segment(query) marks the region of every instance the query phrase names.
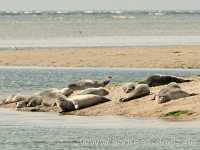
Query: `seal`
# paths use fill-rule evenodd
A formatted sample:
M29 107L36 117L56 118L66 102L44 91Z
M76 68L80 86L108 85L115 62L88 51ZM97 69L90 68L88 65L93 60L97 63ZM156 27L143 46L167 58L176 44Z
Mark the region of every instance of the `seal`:
M92 80L86 79L88 80L82 80L78 81L75 83L69 84L68 87L69 88L73 90L83 90L89 88L93 88L104 87L110 83L112 79L111 75L110 77L109 75L106 79L102 80Z
M88 94L86 95L78 95L68 98L68 100L72 102L74 105L75 109L80 109L88 107L102 103L110 101L111 100L102 96L92 94Z
M134 88L136 89L132 91L129 96L125 98L122 98L118 101L121 102L125 102L135 99L140 98L146 96L150 94L150 90L148 85L146 84L139 84Z
M122 86L122 90L126 93L129 93L135 89L136 84L132 82L128 82L130 83L127 83Z
M42 97L40 96L34 95L36 96L32 96L28 98L28 102L27 107L35 107L41 105L43 100L42 101Z
M67 97L71 95L73 92L73 90L69 88L64 88L59 91L59 92Z
M178 89L182 88L177 84L178 83L172 82L171 83L166 86L166 87L161 89L158 94L159 96L159 93L164 94L162 93L167 93L170 89L175 88L180 88ZM155 100L157 95L155 93L154 96L152 99L153 100Z
M94 95L105 96L109 94L109 92L104 88L100 87L98 88L89 88L81 91L77 94L79 95L94 94Z
M27 105L29 102L28 98L27 100L20 101L16 103L16 108L19 109L17 108L22 108L27 107Z
M193 93L191 94L190 94L185 91L184 91L178 86L174 84L169 84L169 85L160 90L158 94L156 96L155 94L155 99L158 104L165 103L169 101L181 98L192 96L196 95L198 95Z
M63 95L59 92L61 91L55 88L51 89L49 89L41 92L37 94L36 95L40 96L42 99L42 105L47 106L54 106L56 103L56 99L61 95Z
M6 104L13 103L17 103L18 102L27 100L27 97L23 95L22 96L19 92L18 94L10 96L3 102Z
M178 83L191 82L191 80L186 80L175 76L163 75L155 75L151 76L144 80L142 81L137 82L140 84L147 84L151 87L163 85L170 84L168 83L174 82Z
M56 101L56 105L59 111L59 113L62 113L71 111L75 110L75 107L72 101L67 100L67 98L63 95L59 95L61 96L57 97Z

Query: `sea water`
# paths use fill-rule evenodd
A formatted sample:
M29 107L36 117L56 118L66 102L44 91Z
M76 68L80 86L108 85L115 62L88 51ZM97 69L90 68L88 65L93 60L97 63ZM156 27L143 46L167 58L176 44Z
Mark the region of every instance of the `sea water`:
M200 11L48 11L44 12L40 11L20 12L14 11L0 11L0 48L5 49L5 48L12 49L22 48L55 47L104 47L123 46L127 47L148 46L159 46L182 45L200 45Z
M200 69L149 69L117 68L111 68L113 69L105 68L56 68L24 67L0 67L0 98L2 99L10 95L19 93L24 94L30 94L51 88L62 88L67 87L68 84L75 82L82 79L86 79L101 80L111 75L113 77L112 82L113 83L134 82L145 78L151 75L159 74L164 75L187 76L200 75Z
M151 119L147 120L129 118L113 116L101 117L68 116L59 116L54 113L42 113L20 112L16 112L5 109L0 109L0 149L5 150L13 150L17 149L24 150L30 149L39 150L66 150L70 149L81 150L79 149L88 150L98 149L102 150L107 149L114 150L129 149L138 150L136 149L151 150L159 150L163 149L170 150L181 150L185 149L190 150L199 150L200 144L200 130L199 126L200 122L166 122L164 121Z

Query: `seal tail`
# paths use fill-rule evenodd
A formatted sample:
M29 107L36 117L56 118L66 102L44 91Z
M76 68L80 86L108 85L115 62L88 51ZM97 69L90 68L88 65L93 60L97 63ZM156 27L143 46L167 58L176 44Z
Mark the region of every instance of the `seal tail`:
M186 79L188 80L184 80L183 82L192 82L194 80Z
M111 101L111 100L105 97L102 97L103 100L102 103L105 102Z
M188 95L193 96L199 95L195 93L192 93Z

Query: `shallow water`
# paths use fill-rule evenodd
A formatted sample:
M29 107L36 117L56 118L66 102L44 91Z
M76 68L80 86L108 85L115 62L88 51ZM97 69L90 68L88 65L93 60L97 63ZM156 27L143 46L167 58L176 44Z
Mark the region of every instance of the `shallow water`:
M0 149L9 150L19 149L23 150L32 149L53 150L70 149L143 149L147 150L152 149L158 150L162 149L171 150L179 150L186 149L190 150L199 149L200 143L200 127L199 129L200 122L168 122L157 120L140 120L113 116L103 117L92 117L70 116L59 116L53 113L29 113L8 111L7 109L0 109Z
M0 98L6 97L13 94L19 93L28 94L36 92L50 88L61 88L66 87L66 85L72 82L82 79L102 79L109 75L113 76L113 83L117 83L135 81L143 79L151 75L157 74L170 75L183 76L200 75L200 69L129 69L115 68L111 69L101 68L97 69L93 68L80 69L82 68L48 68L14 67L0 67Z
M30 12L17 12L15 11L11 12L5 11L7 12L0 12L0 48L4 49L5 48L28 47L97 47L110 46L108 47L117 46L146 46L191 45L200 45L200 11L132 11L127 12L119 11L90 11L64 12L60 11L56 12L40 12L36 11Z
M13 150L18 149L23 150L32 149L51 150L74 149L139 149L143 149L147 150L151 149L156 150L164 149L169 150L180 150L185 149L190 150L199 149L200 143L200 127L199 129L200 122L168 122L157 120L143 120L113 116L101 117L66 116L59 116L55 113L44 113L16 112L0 108L0 149L5 150ZM76 68L23 68L11 67L7 68L3 67L0 70L0 89L2 97L19 92L26 93L30 93L52 87L60 88L73 81L87 78L96 79L100 79L108 75L112 75L115 83L134 81L141 79L153 74L167 74L181 76L197 75L200 74L200 70L186 69L122 69L118 68L114 69L99 68L99 69L90 68L84 69Z

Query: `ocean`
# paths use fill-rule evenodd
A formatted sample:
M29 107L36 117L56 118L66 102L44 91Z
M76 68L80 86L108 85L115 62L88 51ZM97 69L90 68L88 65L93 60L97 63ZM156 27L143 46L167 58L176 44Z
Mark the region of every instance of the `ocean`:
M0 11L0 48L3 49L32 48L51 47L109 47L119 46L126 47L151 46L163 46L186 45L200 45L200 11L44 11L26 11L22 12L12 11Z

